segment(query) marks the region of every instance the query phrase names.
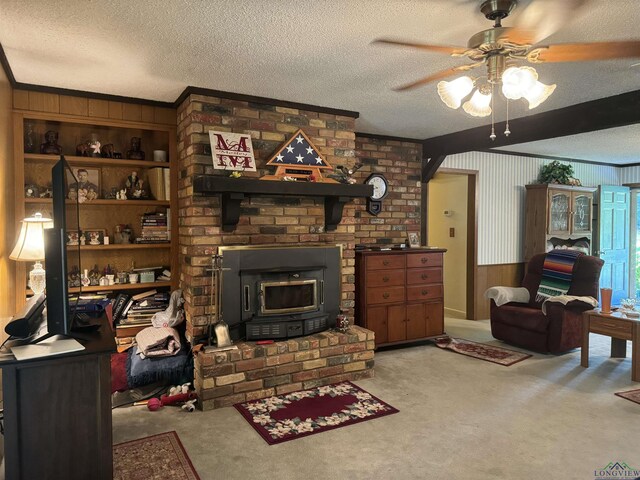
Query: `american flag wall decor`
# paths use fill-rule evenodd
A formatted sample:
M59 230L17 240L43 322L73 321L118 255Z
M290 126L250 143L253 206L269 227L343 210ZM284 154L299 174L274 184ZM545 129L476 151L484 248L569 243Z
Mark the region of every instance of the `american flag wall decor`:
M267 163L267 165L277 167L274 175L266 175L260 179L271 180L314 181L316 182L337 183L334 179L322 177L322 170L333 170L333 168L324 158L317 148L307 136L300 128L295 134L279 148Z

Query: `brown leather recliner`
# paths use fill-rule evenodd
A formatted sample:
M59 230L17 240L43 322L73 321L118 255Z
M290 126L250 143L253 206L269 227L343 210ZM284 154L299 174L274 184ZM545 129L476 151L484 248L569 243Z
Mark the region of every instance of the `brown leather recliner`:
M490 314L491 331L494 337L507 343L535 351L542 352L559 353L582 346L582 312L594 308L582 302L569 302L566 306L559 303L548 302L546 306L547 315L542 314L542 302L536 302L536 293L541 280L545 254L538 254L530 259L522 285L529 291L530 299L528 304L511 302L498 307L491 299ZM584 255L579 257L574 266L571 285L566 295L598 297L599 277L604 261L596 257Z

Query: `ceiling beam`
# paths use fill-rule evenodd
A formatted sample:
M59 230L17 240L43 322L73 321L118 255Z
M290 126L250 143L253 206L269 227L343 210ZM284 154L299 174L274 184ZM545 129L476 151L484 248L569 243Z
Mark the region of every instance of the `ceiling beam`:
M446 154L442 155L441 154L433 156L429 159L423 159L422 180L423 183L428 183L435 174L437 170L444 161L447 155Z
M489 137L491 127L488 125L423 140L423 153L434 152L446 155L474 151L480 151L502 146L529 142L630 125L640 123L640 89L622 94L582 103L533 115L518 118L510 121L511 136L504 136L505 122L496 123L495 128L497 138L492 142Z

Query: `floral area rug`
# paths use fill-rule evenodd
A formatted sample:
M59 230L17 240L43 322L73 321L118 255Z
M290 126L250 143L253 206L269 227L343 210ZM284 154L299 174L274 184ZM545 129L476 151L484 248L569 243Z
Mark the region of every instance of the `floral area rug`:
M494 346L451 337L442 337L435 340L436 346L444 349L448 349L458 353L505 366L509 366L521 361L532 356L532 355Z
M616 392L615 395L626 399L638 404L640 404L640 389L636 389L632 390L623 392Z
M264 439L271 445L291 440L391 414L397 413L398 410L373 396L350 382L342 382L333 384L233 405Z
M176 432L172 431L114 445L113 450L113 480L200 480Z

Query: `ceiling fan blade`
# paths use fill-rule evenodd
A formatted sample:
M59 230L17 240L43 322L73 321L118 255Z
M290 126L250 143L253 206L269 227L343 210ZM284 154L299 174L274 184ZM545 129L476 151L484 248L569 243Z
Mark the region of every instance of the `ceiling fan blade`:
M454 75L462 71L466 71L476 67L485 63L483 61L472 64L460 66L441 71L411 83L398 87L397 87L392 90L399 91L404 91L412 89L426 84L432 82L446 78Z
M504 33L501 37L502 40L507 40L514 43L532 45L537 43L551 35L557 31L581 8L589 1L587 0L535 0L520 13L515 16L515 24Z
M454 54L461 54L467 51L468 49L463 47L447 46L424 44L420 43L406 42L398 40L386 39L377 39L370 42L373 44L377 44L377 43L389 45L407 47L447 54L451 55Z
M571 62L601 60L640 57L640 40L634 41L603 42L589 43L565 44L559 44L535 48L527 55L528 59L534 63L541 62Z

